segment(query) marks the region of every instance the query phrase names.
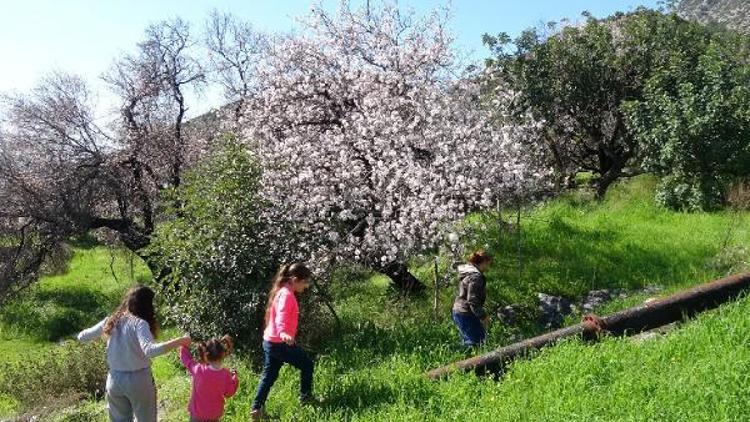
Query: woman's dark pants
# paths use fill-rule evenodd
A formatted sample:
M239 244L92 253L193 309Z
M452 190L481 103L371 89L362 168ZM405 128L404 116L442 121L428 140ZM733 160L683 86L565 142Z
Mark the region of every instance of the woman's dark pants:
M463 345L471 347L476 347L483 343L486 337L486 331L480 319L472 313L463 313L452 311L452 317L461 335Z

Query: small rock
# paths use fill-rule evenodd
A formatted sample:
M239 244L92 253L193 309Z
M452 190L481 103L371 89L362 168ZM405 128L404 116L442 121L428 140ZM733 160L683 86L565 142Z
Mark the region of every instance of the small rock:
M657 285L649 285L637 291L637 293L640 293L646 295L652 296L662 291L663 289L661 286Z
M669 333L679 327L679 322L674 322L646 331L637 334L631 337L632 341L637 342L641 342L658 338L663 336Z
M601 289L599 290L594 290L589 292L582 302L581 306L584 312L589 313L593 312L597 308L604 304L604 303L613 299L618 293L612 290L608 289Z
M632 341L637 342L642 342L654 339L662 336L661 335L661 334L655 332L647 331L632 337Z
M617 299L623 300L634 294L642 294L651 296L662 290L661 286L655 285L650 285L641 289L629 291L624 289L605 289L593 290L587 293L586 297L579 303L584 312L589 313L593 312L607 302Z
M506 325L510 326L515 325L518 321L518 316L521 305L516 304L512 304L500 308L496 311L496 315L499 321Z
M540 316L540 323L546 328L558 328L562 326L565 314L566 316L576 310L572 302L562 297L550 295L543 293L538 293Z

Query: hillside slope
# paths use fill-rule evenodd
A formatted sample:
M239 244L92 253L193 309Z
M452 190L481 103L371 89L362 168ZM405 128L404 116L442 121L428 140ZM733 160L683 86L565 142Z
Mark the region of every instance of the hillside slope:
M316 391L327 400L320 408L300 408L297 402L299 371L285 367L269 399L268 410L284 421L378 421L655 420L750 420L750 403L743 397L750 384L750 300L743 300L706 314L664 338L641 343L614 338L593 346L573 341L546 350L536 359L516 363L501 382L459 373L440 383L427 380L424 371L465 356L450 318L450 306L456 287L447 285L441 293L439 319L433 317L431 296L407 300L390 294L382 278L351 271L331 287L343 326L338 330L320 330L326 339L317 346ZM575 298L594 288L636 289L646 285L660 285L663 294L745 268L750 256L745 246L750 242L750 212L678 213L653 206L654 177L640 177L615 185L601 204L577 194L550 201L524 213L522 237L523 269L518 274L516 237L505 229L499 233L493 216L474 216L485 227L481 243L491 248L497 259L488 276L492 304L519 303L534 308L538 291ZM108 251L103 247L77 248L66 274L45 279L11 306L0 310L0 347L9 361L20 360L27 366L47 358L44 352L32 357L17 350L45 352L59 347L56 342L107 314L131 279L123 260L116 266L119 282L110 276ZM161 421L184 421L191 382L173 353L154 360L155 379L159 389ZM225 421L247 421L259 371L250 367L251 356L232 356L227 364L239 370L241 382L237 396L227 401ZM104 401L80 401L51 421L106 421ZM0 418L19 414L26 404L19 399L17 382L0 392ZM491 327L487 349L508 344L525 331L495 322ZM604 314L646 299L642 296L611 303L597 312ZM414 265L415 273L428 282L432 279L431 265ZM19 379L4 365L0 371L0 378ZM144 269L135 272L135 281L148 276Z
M721 24L738 31L746 32L750 32L750 1L744 0L682 0L677 7L677 11L679 15L691 20L695 20L704 23L714 23Z

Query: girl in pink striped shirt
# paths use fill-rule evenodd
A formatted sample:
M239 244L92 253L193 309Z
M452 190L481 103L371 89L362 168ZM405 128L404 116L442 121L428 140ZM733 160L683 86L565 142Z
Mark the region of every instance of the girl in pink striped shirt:
M180 348L180 359L192 377L192 392L188 408L191 422L208 422L219 421L223 415L225 398L231 397L236 393L239 381L236 372L228 370L222 366L222 360L231 353L233 344L231 336L225 336L220 339L215 339L199 343L198 350L201 362L196 362L186 347Z
M252 420L270 420L269 416L265 413L263 407L271 388L278 377L280 369L284 363L288 363L297 368L301 371L300 393L300 401L304 404L314 402L312 395L313 372L314 364L302 348L295 344L298 323L299 311L296 295L305 291L309 286L312 273L304 264L297 263L282 266L275 276L269 296L265 319L266 324L263 337L264 365L256 396L252 406Z

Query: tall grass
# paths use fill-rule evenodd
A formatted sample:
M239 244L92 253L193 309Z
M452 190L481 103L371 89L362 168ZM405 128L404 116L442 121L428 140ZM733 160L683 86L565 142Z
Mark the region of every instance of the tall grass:
M523 302L531 300L538 291L578 298L592 289L617 287L631 289L655 284L670 289L679 288L723 275L730 269L713 265L716 256L725 248L746 244L750 239L750 221L747 213L677 213L655 206L652 197L656 181L648 176L615 186L603 203L580 202L575 194L541 205L529 213L521 222L522 272L519 277L516 238L509 233L500 234L491 217L485 215L477 218L486 229L480 241L491 248L499 259L489 276L493 297L504 302Z

